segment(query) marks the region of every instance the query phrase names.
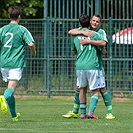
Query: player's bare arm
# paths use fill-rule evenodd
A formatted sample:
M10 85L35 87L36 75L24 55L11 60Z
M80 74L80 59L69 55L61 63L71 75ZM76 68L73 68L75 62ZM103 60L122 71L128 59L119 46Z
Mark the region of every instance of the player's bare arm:
M84 31L82 30L73 29L69 30L68 34L73 35L84 34L82 35L90 37L94 36L94 34L88 30Z
M35 46L33 42L32 42L28 44L29 47L32 52L32 55L35 56L36 56L36 51Z
M85 44L91 44L97 46L106 46L106 41L102 40L91 40L87 38L82 39L80 40L80 44L84 45Z

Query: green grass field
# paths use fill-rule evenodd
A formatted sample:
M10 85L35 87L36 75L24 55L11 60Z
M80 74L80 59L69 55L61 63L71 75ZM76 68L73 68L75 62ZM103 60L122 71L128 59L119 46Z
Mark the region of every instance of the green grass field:
M64 114L68 111L72 110L73 102L73 97L54 97L50 98L42 97L32 97L28 98L24 97L19 97L21 98L16 98L17 112L21 112L21 117L19 122L15 123L14 124L11 120L10 112L6 115L2 115L0 112L0 133L132 133L133 131L133 127L132 129L133 123L133 110L132 101L131 99L127 100L127 99L122 100L117 99L113 99L113 105L114 113L116 117L116 119L112 120L106 120L105 117L106 113L106 109L101 98L100 99L95 112L95 115L97 115L99 119L98 120L90 119L82 119L78 118L76 119L72 118L70 119L66 119L62 117L62 114Z

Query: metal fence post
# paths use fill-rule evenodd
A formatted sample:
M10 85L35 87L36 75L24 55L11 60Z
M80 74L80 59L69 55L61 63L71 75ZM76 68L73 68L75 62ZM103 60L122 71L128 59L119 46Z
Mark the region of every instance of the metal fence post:
M44 17L45 19L47 17L47 13L48 9L47 10L48 6L48 0L44 0Z
M47 35L46 42L46 48L47 52L46 59L47 57L46 63L46 67L47 73L46 71L47 76L46 74L47 80L46 78L47 82L46 85L47 83L47 92L48 98L50 98L51 92L52 83L51 74L51 67L50 62L51 64L50 55L50 46L49 42L50 42L49 32L47 32L47 33L46 37ZM48 17L47 19L47 31L50 31L50 27L49 23L51 23L51 21Z
M44 78L43 83L44 81L43 85L44 83L44 88L46 88L47 92L48 99L49 97L50 99L51 84L51 78L50 67L50 63L49 52L50 54L49 47L49 32L46 31L49 31L49 21L50 23L48 16L48 11L47 13L48 9L48 0L44 0L44 38L43 36L44 42L44 58L46 58L46 63L44 62L45 69L44 67L45 70L46 68L46 73L44 73ZM45 24L45 20L46 18L46 22Z
M112 19L110 16L109 21L109 37L110 35L109 44L109 78L110 92L112 96L113 93L113 75L112 62Z
M100 14L101 12L101 0L95 0L95 14Z

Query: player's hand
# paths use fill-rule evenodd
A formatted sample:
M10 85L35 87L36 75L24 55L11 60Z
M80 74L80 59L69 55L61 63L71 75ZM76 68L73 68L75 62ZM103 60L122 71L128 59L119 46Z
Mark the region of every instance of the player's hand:
M103 48L101 52L103 52L101 53L105 55L107 52L105 48Z
M80 42L81 45L88 44L89 43L89 39L87 38L83 38L85 39L81 39Z
M34 56L35 58L36 54L36 50L34 51L32 51L32 56Z
M93 37L95 35L93 33L88 30L84 31L82 31L84 36Z

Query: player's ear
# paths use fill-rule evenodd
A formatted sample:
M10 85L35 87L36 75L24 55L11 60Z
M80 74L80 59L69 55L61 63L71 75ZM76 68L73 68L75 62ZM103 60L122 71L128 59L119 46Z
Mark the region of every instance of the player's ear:
M18 18L19 19L22 17L19 15Z
M101 22L100 21L99 26L101 26Z

